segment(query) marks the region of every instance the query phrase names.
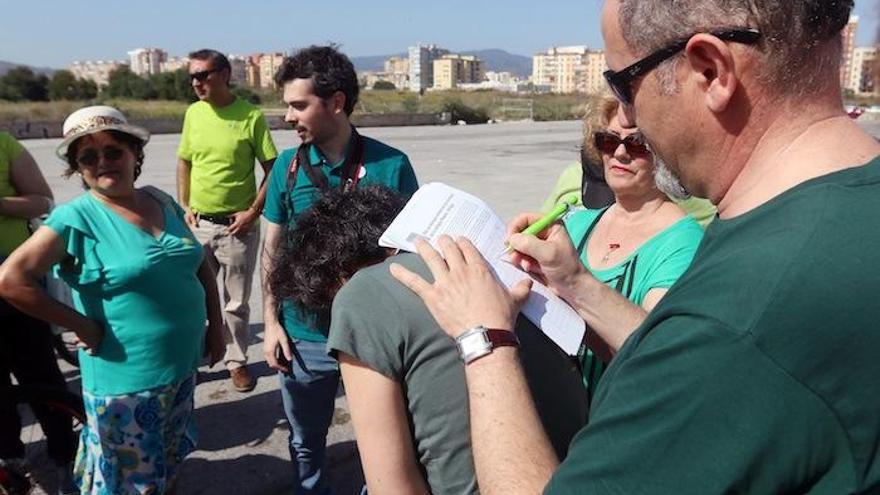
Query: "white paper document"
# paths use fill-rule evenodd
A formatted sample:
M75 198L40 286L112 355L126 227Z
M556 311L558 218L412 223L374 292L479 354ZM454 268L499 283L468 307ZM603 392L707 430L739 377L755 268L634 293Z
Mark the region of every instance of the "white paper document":
M509 288L530 275L499 258L505 247L506 228L503 222L486 203L474 196L441 183L430 183L423 186L417 191L378 241L381 246L415 252L415 241L421 237L437 249L436 239L443 234L454 237L467 237L484 256L500 281ZM529 297L521 312L569 355L576 355L585 333L585 323L571 307L542 284L535 280Z

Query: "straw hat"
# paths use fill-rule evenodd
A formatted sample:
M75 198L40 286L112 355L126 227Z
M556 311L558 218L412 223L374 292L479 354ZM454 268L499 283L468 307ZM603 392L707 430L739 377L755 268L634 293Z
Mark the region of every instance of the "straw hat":
M86 135L109 130L117 130L134 136L140 139L145 143L149 142L150 132L139 126L130 125L125 117L118 109L108 106L91 106L77 110L67 117L63 125L63 140L56 149L56 155L65 161L68 147L76 139Z

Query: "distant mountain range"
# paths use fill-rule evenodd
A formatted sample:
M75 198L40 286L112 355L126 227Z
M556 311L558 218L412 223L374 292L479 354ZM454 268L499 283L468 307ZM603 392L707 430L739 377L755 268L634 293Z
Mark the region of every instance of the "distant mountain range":
M4 61L0 61L0 76L5 75L9 70L19 66L25 66L27 65L22 64ZM28 67L33 71L38 74L43 74L50 75L56 71L57 69L48 68L44 67L35 67L27 66Z
M483 50L470 50L455 52L464 55L473 55L485 62L486 71L508 72L521 77L528 77L532 72L532 58L527 56L513 54L501 49L487 49ZM356 70L361 71L381 71L385 60L393 56L402 57L407 57L407 53L399 53L384 55L351 57Z

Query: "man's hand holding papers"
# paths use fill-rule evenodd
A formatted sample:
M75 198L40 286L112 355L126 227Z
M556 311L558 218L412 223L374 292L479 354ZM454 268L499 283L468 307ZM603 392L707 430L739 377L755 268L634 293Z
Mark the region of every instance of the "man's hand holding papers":
M446 278L433 284L420 285L413 277L419 277L400 268L395 269L394 275L414 291L413 283L423 290L432 285L435 298L443 297L446 304L455 304L454 309L460 314L454 319L468 320L464 308L474 306L462 296L466 291L450 288L453 283L481 284L479 293L494 298L498 295L491 291L488 280L479 275L484 268L490 272L511 292L508 296L512 302L504 302L499 299L486 300L481 304L482 312L478 313L485 321L486 307L495 303L492 319L505 321L509 318L510 304L520 304L521 289L533 279L527 273L496 257L504 249L506 232L505 225L486 203L473 196L440 183L431 183L420 188L380 239L380 245L413 252L417 251L416 240L422 240L431 245L432 250L421 249L442 259L436 250L441 248L444 256L452 255L458 257L451 264L447 258L445 270L460 272L461 279ZM536 281L532 286L528 298L522 305L522 313L539 327L561 348L570 355L576 354L583 339L586 324L573 309L544 285ZM440 246L439 239L444 235L452 238L465 237L481 256L464 257L468 244L448 242ZM450 328L446 332L459 332L470 327ZM434 268L444 269L438 262L432 268L435 278ZM475 323L489 325L493 322L480 321ZM456 264L460 259L468 260L463 264ZM437 320L443 326L445 322Z
M443 256L424 240L419 239L416 243L417 250L428 266L434 279L433 283L429 283L417 275L397 264L391 265L391 272L398 280L422 298L438 323L454 339L465 331L478 325L512 331L518 313L530 294L532 281L527 278L520 280L509 290L498 282L491 268L480 253L468 239L461 237L454 242L449 236L441 235L437 241ZM474 293L482 294L480 298L468 297Z

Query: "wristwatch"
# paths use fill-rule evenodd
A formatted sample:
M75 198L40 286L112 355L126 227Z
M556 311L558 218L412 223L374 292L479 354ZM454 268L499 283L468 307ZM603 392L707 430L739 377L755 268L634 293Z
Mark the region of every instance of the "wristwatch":
M519 347L519 341L516 335L512 331L497 329L490 329L481 325L472 328L464 332L455 339L457 348L462 359L466 365L481 357L485 356L491 353L495 347L502 346L510 346Z

